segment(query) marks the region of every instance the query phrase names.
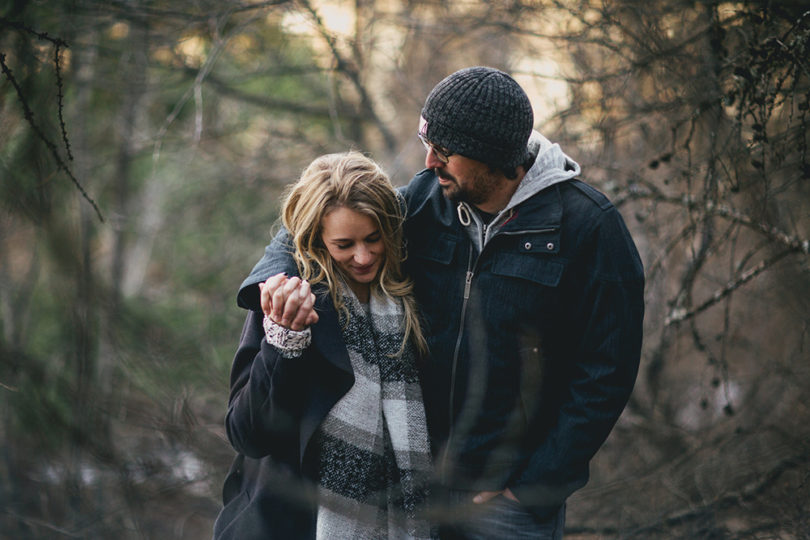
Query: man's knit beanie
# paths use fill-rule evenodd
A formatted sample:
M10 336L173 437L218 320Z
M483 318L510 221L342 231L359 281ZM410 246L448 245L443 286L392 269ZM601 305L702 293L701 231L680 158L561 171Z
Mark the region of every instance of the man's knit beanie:
M504 72L488 67L471 67L457 71L438 83L428 96L422 111L419 132L426 139L453 152L497 168L511 168L524 164L528 158L527 144L533 128L533 111L526 93L514 79Z

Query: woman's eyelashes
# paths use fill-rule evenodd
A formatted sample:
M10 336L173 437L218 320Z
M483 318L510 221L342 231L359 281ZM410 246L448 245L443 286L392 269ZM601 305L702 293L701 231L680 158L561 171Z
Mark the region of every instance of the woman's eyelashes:
M378 244L381 240L381 235L378 233L370 236L364 239L364 243L371 245L372 244ZM354 246L354 242L347 242L343 243L339 242L334 243L336 248L343 250L348 249Z

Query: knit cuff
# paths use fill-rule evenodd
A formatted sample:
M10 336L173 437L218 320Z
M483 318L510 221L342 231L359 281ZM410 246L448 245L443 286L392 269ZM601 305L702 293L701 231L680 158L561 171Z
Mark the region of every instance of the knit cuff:
M295 331L281 326L265 315L263 321L263 326L268 344L272 345L279 353L283 358L293 358L301 356L303 352L311 343L311 331L309 327L301 331Z

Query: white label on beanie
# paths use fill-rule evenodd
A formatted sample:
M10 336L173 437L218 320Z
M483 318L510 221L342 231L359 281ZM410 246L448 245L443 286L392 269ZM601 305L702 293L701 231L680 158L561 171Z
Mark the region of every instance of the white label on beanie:
M419 134L425 138L427 134L428 124L427 120L424 117L420 116L419 130Z

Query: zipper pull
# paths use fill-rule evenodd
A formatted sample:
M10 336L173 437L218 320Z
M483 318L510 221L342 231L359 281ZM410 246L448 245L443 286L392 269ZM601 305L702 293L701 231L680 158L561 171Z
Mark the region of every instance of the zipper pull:
M465 280L464 299L469 299L470 293L471 284L473 276L473 272L471 271L467 271Z

